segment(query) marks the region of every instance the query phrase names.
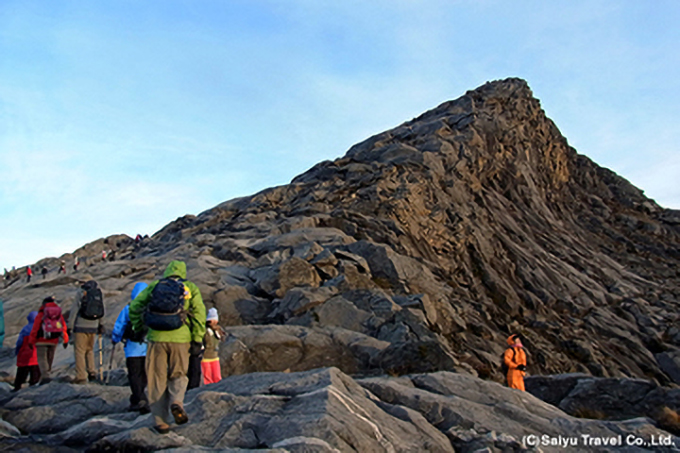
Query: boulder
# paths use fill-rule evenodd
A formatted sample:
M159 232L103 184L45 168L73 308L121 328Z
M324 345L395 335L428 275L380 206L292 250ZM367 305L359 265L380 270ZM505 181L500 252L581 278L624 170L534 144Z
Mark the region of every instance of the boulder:
M680 411L680 389L675 388L671 389L662 387L651 381L639 379L621 378L596 378L582 374L569 374L550 376L531 376L524 380L527 391L572 415L594 417L618 420L643 416L658 420L661 410L665 407L676 412Z
M348 373L365 372L371 370L373 358L389 344L357 332L335 327L314 327L269 325L267 326L246 326L226 328L227 340L220 349L221 367L223 376L264 371L301 371L326 366L335 366Z

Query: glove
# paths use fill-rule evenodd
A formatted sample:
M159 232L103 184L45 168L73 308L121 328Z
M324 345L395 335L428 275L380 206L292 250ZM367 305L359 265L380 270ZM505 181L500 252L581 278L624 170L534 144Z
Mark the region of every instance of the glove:
M68 346L68 342L64 342L63 345L63 346L65 350Z
M69 329L67 329L67 336L70 338L72 338L72 331Z
M190 345L189 351L190 355L192 355L196 356L201 354L202 350L202 343L192 341Z
M137 331L133 330L131 335L130 336L129 340L136 343L142 343L144 340L146 335L146 331Z
M101 323L98 327L97 332L99 335L103 335L104 333L104 327Z
M521 371L526 371L526 366L524 365L518 365L517 369Z

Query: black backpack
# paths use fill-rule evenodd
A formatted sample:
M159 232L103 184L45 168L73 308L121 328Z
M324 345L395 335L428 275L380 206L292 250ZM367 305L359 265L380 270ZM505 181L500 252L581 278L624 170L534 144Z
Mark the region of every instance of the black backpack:
M102 318L104 315L104 311L103 296L95 281L91 280L82 285L83 293L81 300L79 312L80 317L89 320L96 320Z
M501 370L504 376L507 378L507 373L508 375L509 368L505 362L504 355L505 357L505 350L504 353L500 356L501 362ZM514 347L511 347L513 354L512 360L515 361L516 351Z
M162 331L176 330L186 323L187 313L184 309L186 289L182 280L170 278L165 278L158 281L151 293L149 302L144 313L144 322L150 329Z

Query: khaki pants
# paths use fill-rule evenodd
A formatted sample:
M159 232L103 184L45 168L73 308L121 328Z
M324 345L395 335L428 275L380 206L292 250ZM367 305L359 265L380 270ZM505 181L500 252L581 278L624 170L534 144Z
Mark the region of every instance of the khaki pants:
M41 376L41 382L47 379L51 379L51 375L52 365L57 345L47 344L42 343L37 343L36 346L37 350L37 354L38 364Z
M148 396L152 414L155 420L156 425L170 424L175 420L170 414L170 406L175 403L183 407L183 402L188 382L187 374L189 361L189 343L149 342L147 351L146 364L146 369L148 384Z
M89 333L75 332L75 348L74 346L76 377L76 381L83 382L87 382L89 373L95 374L94 344L96 335L95 333Z

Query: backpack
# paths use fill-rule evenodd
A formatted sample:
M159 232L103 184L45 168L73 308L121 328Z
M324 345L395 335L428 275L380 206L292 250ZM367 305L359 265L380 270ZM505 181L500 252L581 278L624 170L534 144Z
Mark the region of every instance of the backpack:
M96 320L102 318L104 315L104 309L102 292L98 287L96 281L88 281L81 287L83 290L83 294L81 300L79 312L79 316L88 320Z
M184 309L186 289L182 280L170 278L165 278L158 281L151 293L149 302L146 308L143 319L145 324L151 329L161 331L176 330L186 323L187 313Z
M504 355L505 357L505 350L504 353L500 356L501 364L501 371L506 378L507 380L507 376L509 369L509 368L505 362ZM514 362L516 354L516 351L514 347L510 348L507 349L512 349L513 353L513 355L512 359Z
M44 305L42 324L43 339L59 339L63 333L62 315L62 311L60 307L55 305Z

